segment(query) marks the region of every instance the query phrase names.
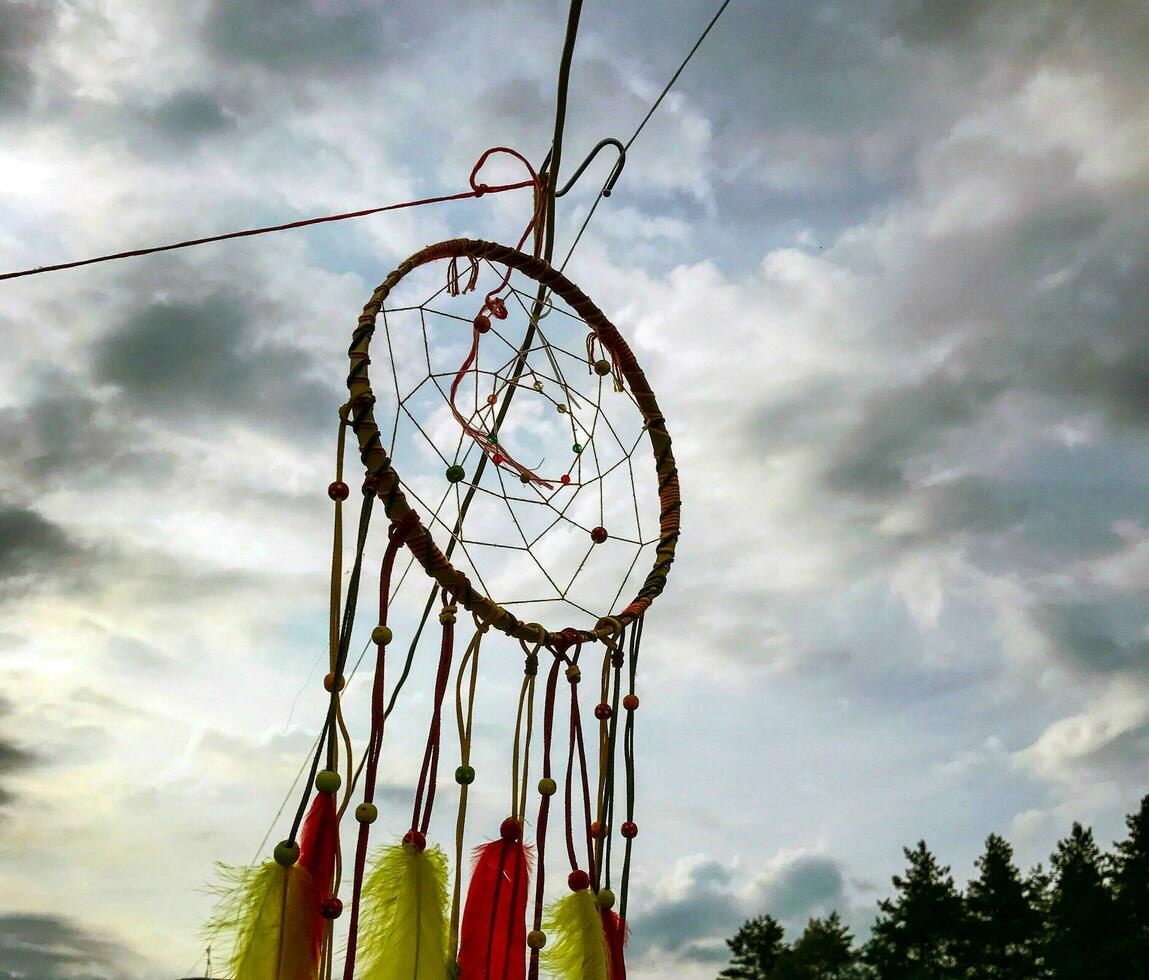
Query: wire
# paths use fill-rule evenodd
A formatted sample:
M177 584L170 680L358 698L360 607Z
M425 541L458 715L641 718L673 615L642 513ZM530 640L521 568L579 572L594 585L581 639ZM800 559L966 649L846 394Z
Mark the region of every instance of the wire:
M673 75L650 108L624 146L624 153L628 151L678 79L696 52L727 8L731 0L725 0L721 5ZM605 196L609 196L609 190L613 182L608 177L608 182L596 197L558 271L563 272L598 206Z
M264 234L366 216L388 211L483 196L487 193L496 193L534 186L534 181L524 181L515 184L490 186L481 185L470 191L328 216L306 219L278 225L240 231L164 245L110 254L83 260L0 274L0 281L80 267L98 263L186 248L209 243Z

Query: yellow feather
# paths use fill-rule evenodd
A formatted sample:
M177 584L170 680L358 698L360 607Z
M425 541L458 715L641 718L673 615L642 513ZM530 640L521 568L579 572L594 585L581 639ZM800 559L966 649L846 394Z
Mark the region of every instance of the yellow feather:
M448 966L448 927L447 912L448 876L446 856L438 846L421 852L398 843L385 849L363 886L364 919L359 930L359 947L363 953L361 980L446 980L451 976Z
M318 975L318 951L315 947L312 909L318 901L318 894L310 874L298 865L286 868L272 862L253 868L220 866L220 873L226 884L220 890L221 900L205 929L216 943L224 936L233 936L233 951L228 973L236 980L314 980Z
M608 956L600 913L590 889L584 889L567 895L549 908L543 925L549 940L541 955L543 965L555 977L564 980L609 980Z

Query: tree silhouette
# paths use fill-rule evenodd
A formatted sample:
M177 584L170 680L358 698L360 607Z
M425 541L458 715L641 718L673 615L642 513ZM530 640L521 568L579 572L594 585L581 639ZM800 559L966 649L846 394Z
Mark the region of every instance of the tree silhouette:
M1046 959L1051 975L1058 980L1124 980L1131 975L1117 968L1114 946L1116 936L1114 900L1104 878L1104 861L1090 830L1075 822L1068 837L1058 842L1056 851L1051 857L1054 881L1048 912L1048 928L1045 945Z
M896 899L879 901L880 914L873 927L871 938L864 951L865 960L876 968L882 980L957 980L961 975L958 962L959 947L964 933L964 911L962 901L947 867L940 867L923 839L915 849L903 849L910 867L905 877L893 876L892 881L898 893Z
M1118 961L1126 966L1130 976L1149 976L1149 794L1141 800L1139 812L1125 817L1130 836L1116 844L1112 863L1114 895L1118 918Z
M722 971L719 980L767 980L771 971L777 963L785 948L783 942L784 930L771 915L762 915L744 923L732 939L725 940L732 953L731 965Z
M1038 966L1043 919L1031 898L1031 893L1012 860L1012 848L1001 836L992 833L986 840L984 854L976 861L981 875L968 883L966 894L967 933L961 952L962 966L982 980L1033 980L1041 975Z
M859 975L856 969L857 954L853 947L853 938L835 910L826 919L810 918L802 934L789 950L785 951L769 976L769 980L851 980Z

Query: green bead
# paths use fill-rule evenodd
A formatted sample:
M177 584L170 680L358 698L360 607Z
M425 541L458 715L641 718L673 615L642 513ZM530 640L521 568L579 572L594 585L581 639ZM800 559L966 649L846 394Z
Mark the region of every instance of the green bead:
M614 906L616 899L614 892L606 888L602 888L598 893L596 897L596 902L599 908L604 909L609 909Z
M582 445L579 443L574 443L572 448L575 453L581 453L583 449Z
M475 772L474 768L468 765L460 765L455 772L455 779L458 784L463 785L469 785L475 781Z
M539 780L538 787L538 792L543 796L553 796L557 791L557 783L553 778L545 777Z
M611 373L612 367L611 362L605 359L599 359L594 364L595 373L601 376L605 376Z
M374 628L371 635L371 641L377 645L385 645L390 643L392 639L392 631L386 626L381 625Z
M450 483L457 483L463 480L466 474L463 468L457 464L450 465L446 472L446 477Z
M494 444L497 443L498 437L496 431L492 430L486 437L486 441L490 444Z
M341 777L338 772L330 770L323 770L318 772L315 778L315 787L317 791L321 793L332 794L338 791L341 785Z
M299 860L300 849L297 843L289 840L285 840L276 845L273 854L275 862L280 865L285 867L289 867L295 864Z
M355 817L358 822L362 824L370 824L374 823L378 815L377 807L371 803L365 802L357 806L355 813Z

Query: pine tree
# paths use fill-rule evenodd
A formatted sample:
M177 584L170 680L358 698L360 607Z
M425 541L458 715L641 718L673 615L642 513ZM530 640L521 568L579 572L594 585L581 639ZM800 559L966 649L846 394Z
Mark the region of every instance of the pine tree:
M784 930L771 915L762 915L744 923L732 939L725 940L732 953L731 964L719 974L721 980L768 980L769 974L785 951L783 940Z
M954 980L961 976L957 956L964 931L964 912L962 900L949 873L949 867L940 867L923 840L913 849L903 849L910 866L905 877L893 876L892 881L899 894L896 899L879 901L880 914L873 927L871 937L864 950L865 960L876 968L882 980Z
M1027 888L1012 860L1012 848L1001 836L992 833L986 840L985 853L976 861L981 875L969 883L966 892L967 933L961 956L964 967L981 980L1032 980L1039 975L1037 961L1042 923L1039 913L1031 903Z
M796 980L847 980L856 975L853 969L856 959L852 936L835 910L826 919L810 918L803 933L794 944L789 959L788 972L770 980L783 980L787 977L792 977Z
M1113 859L1113 882L1118 919L1118 960L1128 971L1129 976L1149 976L1149 794L1142 799L1139 812L1125 817L1129 833L1128 839L1116 843Z
M1118 968L1114 948L1116 938L1114 899L1105 879L1105 860L1094 840L1091 831L1074 822L1070 836L1058 842L1056 851L1051 857L1054 883L1049 903L1045 956L1050 975L1057 980L1125 980L1132 975Z

